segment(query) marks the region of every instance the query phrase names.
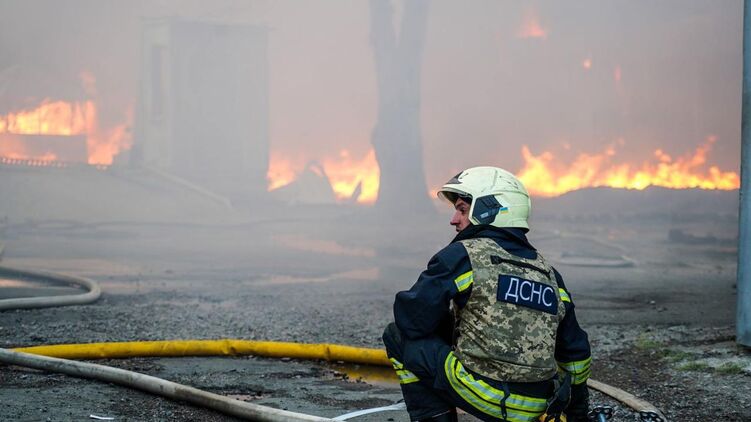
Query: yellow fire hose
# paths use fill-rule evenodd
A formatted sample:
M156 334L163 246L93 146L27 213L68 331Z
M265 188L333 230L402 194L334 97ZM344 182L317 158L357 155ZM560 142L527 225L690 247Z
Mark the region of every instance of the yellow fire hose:
M16 348L12 351L51 357L70 359L91 359L145 357L225 356L249 355L276 358L290 358L334 361L390 367L391 365L383 349L362 348L333 344L309 344L285 342L256 341L233 339L222 340L188 340L70 344L50 345ZM609 396L627 405L637 411L650 411L662 414L655 406L625 391L589 378L588 386Z
M231 356L248 355L278 358L290 358L334 361L381 366L391 366L384 350L364 348L333 344L310 344L232 339L216 340L182 340L48 345L17 348L9 350L0 348L0 363L19 365L111 382L203 406L228 414L253 420L271 422L316 421L333 421L331 419L285 411L251 404L146 375L95 364L70 361L65 359L94 359L140 357L217 356ZM97 283L93 280L47 272L24 270L0 265L0 275L15 277L32 278L82 285L90 291L84 294L53 297L10 299L0 300L0 310L83 304L93 302L99 298L101 291ZM615 387L590 379L588 386L620 401L638 411L652 411L661 414L653 405Z
M38 355L68 359L87 359L147 357L204 356L229 356L250 355L277 358L285 357L303 359L334 361L383 366L391 366L384 350L362 348L333 344L308 344L284 342L256 341L233 339L221 340L185 340L72 344L37 346L11 349L15 351Z

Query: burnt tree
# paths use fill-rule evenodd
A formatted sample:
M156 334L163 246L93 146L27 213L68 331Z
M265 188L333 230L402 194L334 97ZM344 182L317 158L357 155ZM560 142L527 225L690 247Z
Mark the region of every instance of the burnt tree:
M401 28L397 33L393 24L393 8L390 0L370 0L371 26L371 40L373 47L379 96L378 118L372 134L372 142L380 169L379 195L376 205L380 208L422 213L435 211L427 195L423 164L420 122L420 80L428 7L428 0L405 0Z

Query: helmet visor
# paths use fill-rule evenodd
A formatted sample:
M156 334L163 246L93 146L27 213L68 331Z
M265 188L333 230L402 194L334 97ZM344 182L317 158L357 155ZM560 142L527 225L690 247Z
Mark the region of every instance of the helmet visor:
M444 190L438 192L437 195L438 197L447 201L451 203L451 204L455 204L458 199L462 200L468 204L472 204L472 196L466 193L452 190L445 190L445 187Z

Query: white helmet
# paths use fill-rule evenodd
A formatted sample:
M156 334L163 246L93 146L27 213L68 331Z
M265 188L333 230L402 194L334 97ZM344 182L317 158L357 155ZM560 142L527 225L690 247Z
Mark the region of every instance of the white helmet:
M463 197L468 203L471 196L469 219L474 225L487 224L497 227L512 227L528 229L528 219L531 209L531 203L528 192L522 183L511 173L500 168L483 166L466 169L447 182L438 192L438 196L447 200L453 204L458 198Z

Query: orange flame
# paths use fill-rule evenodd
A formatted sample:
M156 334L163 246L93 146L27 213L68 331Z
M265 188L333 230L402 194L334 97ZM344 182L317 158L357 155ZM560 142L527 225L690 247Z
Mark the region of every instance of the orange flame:
M320 161L325 173L329 180L332 189L337 199L343 201L350 199L353 195L357 196L357 202L363 204L371 204L376 201L378 193L380 172L372 147L365 156L359 159L355 157L346 149L341 150L336 157L324 157ZM267 173L268 185L268 190L271 191L293 182L297 177L304 167L305 160L294 161L273 150L270 155L269 168ZM359 193L355 191L359 189Z
M614 162L616 152L613 146L598 154L581 153L567 168L556 164L554 155L549 150L535 156L526 145L522 145L522 153L525 163L518 175L532 195L551 197L582 188L603 186L641 190L649 186L659 186L671 188L692 188L729 190L740 188L740 179L738 173L721 171L717 166L709 166L708 170L704 170L711 147L718 139L714 136L709 136L704 144L697 147L693 153L674 159L660 148L654 151L655 160L645 161L639 166Z
M297 178L296 166L287 158L275 151L270 151L269 166L267 173L268 187L269 192L293 182Z
M357 199L357 203L367 204L371 204L375 202L377 198L379 185L380 171L375 155L375 151L371 148L365 156L361 159L353 158L347 150L341 150L338 157L334 158L323 158L322 164L331 182L332 188L335 194L338 199L346 199L351 198L360 185L360 193Z
M534 10L528 10L525 14L523 20L522 25L517 34L517 38L533 38L546 39L548 34L546 30L542 26Z
M131 149L132 143L132 138L128 130L128 128L133 120L133 112L131 107L126 111L126 121L113 127L104 129L99 127L97 115L97 110L93 102L86 102L90 105L87 109L87 132L88 164L95 165L108 165L112 164L114 157L123 151Z
M9 133L27 135L61 135L66 136L82 134L86 129L86 120L85 113L91 102L82 102L70 103L62 101L53 101L49 98L44 100L38 107L28 110L23 110L0 117L0 133Z
M22 140L12 135L1 136L2 141L0 144L0 163L11 164L19 163L19 164L27 162L25 161L42 162L51 162L57 160L57 156L51 152L47 152L41 155L35 155L29 152L26 146ZM0 120L0 134L5 133L2 124L2 120Z
M85 135L87 139L88 164L97 165L110 165L117 154L132 147L132 140L128 128L132 121L132 110L127 110L125 122L110 128L101 128L97 116L97 107L94 100L70 102L46 98L35 108L19 110L0 116L0 135L5 135L0 146L0 158L17 160L54 161L58 157L52 150L40 155L29 154L21 138L11 135L49 135L64 136ZM87 92L95 94L94 79L90 73L84 72L81 76Z

